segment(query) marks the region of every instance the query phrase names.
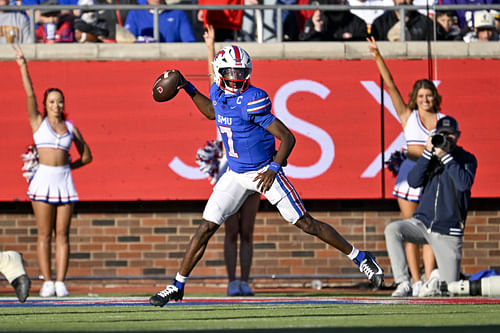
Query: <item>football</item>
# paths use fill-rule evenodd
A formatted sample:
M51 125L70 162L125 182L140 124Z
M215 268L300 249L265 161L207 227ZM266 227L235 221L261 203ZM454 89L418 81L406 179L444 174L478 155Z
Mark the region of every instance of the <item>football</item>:
M155 101L159 102L163 102L168 101L177 95L178 91L177 87L180 76L177 71L166 71L159 76L155 81L152 91L152 94Z

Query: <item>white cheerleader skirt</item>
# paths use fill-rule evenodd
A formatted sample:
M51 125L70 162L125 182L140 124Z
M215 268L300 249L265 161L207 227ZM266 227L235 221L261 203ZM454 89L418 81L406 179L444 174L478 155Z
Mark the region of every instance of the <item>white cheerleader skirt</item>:
M33 177L29 185L28 194L29 198L34 201L41 201L53 204L63 204L78 201L78 195L75 188L69 165L61 166L51 166L40 164Z
M393 190L393 196L404 199L408 201L419 202L420 192L421 194L421 188L416 188L410 187L407 180L408 174L413 167L415 166L416 162L410 159L406 159L402 162Z

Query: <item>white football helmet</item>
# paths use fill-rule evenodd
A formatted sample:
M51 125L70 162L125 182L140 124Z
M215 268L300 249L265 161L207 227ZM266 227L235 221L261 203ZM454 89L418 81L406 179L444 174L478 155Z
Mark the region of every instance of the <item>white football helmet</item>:
M252 63L249 55L244 49L236 45L232 45L223 48L217 53L213 62L215 78L215 83L222 89L231 93L239 93L245 91L249 87L252 68Z

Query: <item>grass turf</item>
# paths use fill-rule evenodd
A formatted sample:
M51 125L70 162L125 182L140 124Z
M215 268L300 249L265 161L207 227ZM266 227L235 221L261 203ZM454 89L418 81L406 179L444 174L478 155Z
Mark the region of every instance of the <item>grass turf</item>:
M0 331L19 332L37 331L66 332L157 331L248 332L356 332L360 331L379 332L472 332L500 332L500 304L427 304L423 305L405 304L392 305L378 304L321 304L305 305L295 304L261 305L236 304L226 305L215 304L210 306L202 305L191 306L183 305L169 305L163 308L158 308L147 306L104 306L26 307L1 308Z

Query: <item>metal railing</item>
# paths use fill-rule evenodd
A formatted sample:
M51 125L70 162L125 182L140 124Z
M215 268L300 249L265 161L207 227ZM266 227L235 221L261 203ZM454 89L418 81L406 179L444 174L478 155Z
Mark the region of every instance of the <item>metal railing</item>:
M164 5L153 6L151 5L111 5L104 5L81 6L71 5L42 5L0 6L0 11L26 11L30 17L35 17L35 11L40 10L72 10L76 9L83 10L149 10L153 11L154 20L153 23L153 37L157 42L160 40L159 27L159 15L161 10L173 10L196 11L204 9L211 10L222 10L226 9L239 10L263 10L276 12L276 26L275 37L276 42L283 42L283 11L315 10L330 11L365 10L395 10L399 11L400 17L405 17L406 11L415 10L443 11L450 10L488 10L492 9L500 11L500 4L494 5L443 5L421 6L408 5L400 6L359 6L337 5L233 5L204 5L186 4ZM35 29L36 23L30 18L30 30L33 44L35 41ZM401 20L401 30L400 40L405 42L405 20ZM257 29L262 31L264 22L261 19L257 24ZM433 18L434 29L437 23ZM261 39L259 43L265 42Z

